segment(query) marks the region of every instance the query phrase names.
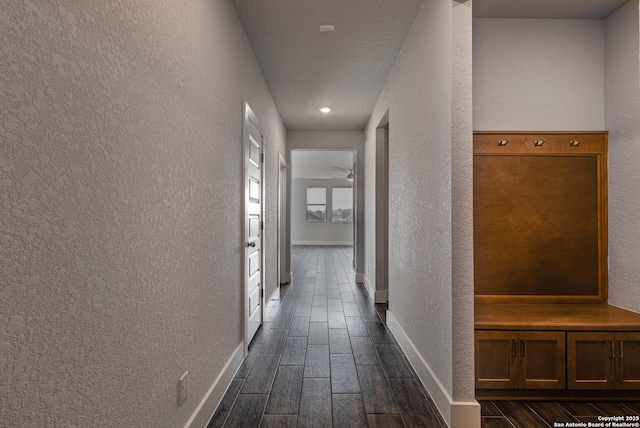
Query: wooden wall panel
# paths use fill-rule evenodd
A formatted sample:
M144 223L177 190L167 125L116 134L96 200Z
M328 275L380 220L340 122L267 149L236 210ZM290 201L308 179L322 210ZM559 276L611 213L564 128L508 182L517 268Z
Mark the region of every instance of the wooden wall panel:
M606 135L552 134L476 134L474 142L474 221L475 293L478 298L491 301L503 299L547 302L560 301L599 301L605 303L606 297ZM580 146L571 146L570 141L581 141ZM509 140L503 147L497 142ZM534 141L545 141L537 147Z

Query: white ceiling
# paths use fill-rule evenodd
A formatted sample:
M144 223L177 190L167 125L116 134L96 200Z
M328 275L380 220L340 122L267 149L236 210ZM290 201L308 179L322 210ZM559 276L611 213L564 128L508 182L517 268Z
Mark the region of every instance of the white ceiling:
M307 178L324 179L339 178L345 178L349 172L353 167L353 152L349 151L331 151L293 150L291 154L292 179Z
M561 19L604 19L628 1L617 0L473 0L473 16L477 18L518 18Z
M292 130L363 130L423 0L232 0L254 51L268 86L287 129ZM319 24L335 24L335 32L319 32ZM329 106L334 110L327 115L317 110L323 106Z
M292 130L363 130L423 0L232 0L258 61L268 86L287 129ZM627 2L619 0L473 0L473 17L518 18L604 19ZM335 24L335 32L319 32L319 24ZM330 114L322 114L318 108L329 105L333 110Z

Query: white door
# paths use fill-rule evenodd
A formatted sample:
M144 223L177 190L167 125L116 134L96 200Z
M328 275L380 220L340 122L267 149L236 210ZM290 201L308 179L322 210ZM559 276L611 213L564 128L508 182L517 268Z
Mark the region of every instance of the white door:
M262 249L263 223L263 166L263 156L262 152L263 134L259 123L255 115L247 103L245 103L245 108L243 132L244 146L244 186L245 190L244 201L244 294L245 350L247 348L262 322L263 296L263 253Z

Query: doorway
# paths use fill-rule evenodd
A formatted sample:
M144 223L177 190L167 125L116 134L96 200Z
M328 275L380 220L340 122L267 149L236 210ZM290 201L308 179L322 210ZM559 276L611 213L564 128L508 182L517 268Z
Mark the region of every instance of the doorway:
M355 251L356 207L354 203L357 182L354 168L355 150L303 150L297 149L291 151L291 176L289 221L290 225L290 237L292 246L334 246L349 247Z
M278 206L277 221L278 251L277 270L278 268L277 276L279 284L286 284L291 282L291 275L288 262L290 259L290 249L285 245L286 241L287 207L286 203L287 199L287 166L286 161L282 153L279 153L278 191Z
M389 238L389 112L387 111L380 122L376 130L376 158L375 181L375 213L376 217L375 234L375 246L376 250L375 265L375 282L376 286L375 297L375 303L386 303L389 310L389 283L388 279L389 257L388 245L390 241Z

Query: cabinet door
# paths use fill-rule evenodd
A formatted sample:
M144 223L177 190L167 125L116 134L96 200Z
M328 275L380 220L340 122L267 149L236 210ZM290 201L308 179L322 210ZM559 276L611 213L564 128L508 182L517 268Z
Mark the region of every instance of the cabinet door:
M617 389L640 389L640 332L626 332L622 333L615 333L616 347L616 367L615 371L616 377L615 383Z
M522 389L564 389L566 385L566 348L564 332L518 332L519 349L519 377L518 386Z
M567 332L567 377L568 389L612 389L614 385L614 334L609 332Z
M483 389L502 389L517 388L518 384L516 360L517 350L517 333L508 331L486 331L480 330L475 332L475 358L476 388Z

